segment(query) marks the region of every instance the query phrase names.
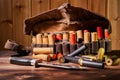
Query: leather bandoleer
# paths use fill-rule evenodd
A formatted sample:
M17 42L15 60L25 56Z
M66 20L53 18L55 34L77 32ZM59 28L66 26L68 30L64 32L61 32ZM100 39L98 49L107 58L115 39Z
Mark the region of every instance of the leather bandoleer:
M39 33L44 33L42 32L47 33L51 32L70 31L83 30L87 29L91 31L91 32L95 32L96 31L96 27L98 26L102 26L103 29L108 29L109 33L111 33L112 32L111 27L111 25L108 19L98 14L94 13L90 11L79 7L75 7L67 3L64 4L59 7L52 10L51 10L41 13L40 14L33 17L29 18L25 20L25 34L30 35L30 34L35 35Z

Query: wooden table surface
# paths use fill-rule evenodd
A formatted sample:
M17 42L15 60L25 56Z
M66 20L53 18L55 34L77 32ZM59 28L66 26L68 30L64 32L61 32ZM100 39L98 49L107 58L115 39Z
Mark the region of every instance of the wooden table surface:
M0 51L0 80L120 80L120 65L114 66L106 66L106 68L104 69L97 69L89 68L85 70L69 70L54 68L50 68L44 67L34 68L34 66L23 66L11 64L9 62L9 57L14 54L15 54L15 52L9 51Z

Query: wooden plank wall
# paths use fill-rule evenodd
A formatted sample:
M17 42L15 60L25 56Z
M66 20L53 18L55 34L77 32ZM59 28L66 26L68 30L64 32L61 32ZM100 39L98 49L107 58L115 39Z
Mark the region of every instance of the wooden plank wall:
M12 4L11 0L0 0L0 49L3 49L3 46L6 40L8 39L12 39L12 34L13 36L12 32L13 34L13 22L12 18L13 20L12 9Z
M13 0L12 4L13 14L13 40L16 40L14 41L21 43L19 44L27 45L31 42L30 39L31 41L30 36L25 35L24 32L24 19L25 19L31 16L31 0Z
M111 33L112 41L112 49L115 49L120 50L120 0L108 0L108 4L107 2L108 6L108 10L107 13L108 11L107 16L108 17L112 24L112 35Z
M120 46L119 48L120 42L120 35L119 37L120 31L120 26L119 28L120 22L120 0L86 0L0 0L0 50L3 49L4 44L8 38L14 40L19 43L28 46L30 46L31 41L31 37L24 34L24 20L30 17L37 15L42 12L55 8L61 5L62 4L67 2L75 6L84 8L99 14L104 16L108 18L111 22L112 26L112 31L113 31L111 35L112 43L112 49L116 50L120 50Z

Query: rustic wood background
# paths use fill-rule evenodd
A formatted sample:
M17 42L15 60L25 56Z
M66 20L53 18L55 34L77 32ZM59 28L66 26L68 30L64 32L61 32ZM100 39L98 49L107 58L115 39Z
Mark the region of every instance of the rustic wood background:
M10 39L14 40L19 43L28 46L30 46L31 41L31 37L24 34L23 27L24 29L24 20L29 17L34 16L40 13L57 7L66 2L70 3L75 6L81 7L97 13L106 17L111 21L112 27L112 32L111 36L112 42L112 49L115 50L120 50L120 31L120 26L119 28L120 22L120 0L0 0L0 50L2 50L5 43L7 39Z

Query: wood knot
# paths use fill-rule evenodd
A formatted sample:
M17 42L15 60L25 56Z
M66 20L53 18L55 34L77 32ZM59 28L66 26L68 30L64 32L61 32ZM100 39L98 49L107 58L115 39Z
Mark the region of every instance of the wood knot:
M16 8L23 8L24 6L20 4L16 4Z
M39 1L39 3L42 3L44 1L40 0Z

